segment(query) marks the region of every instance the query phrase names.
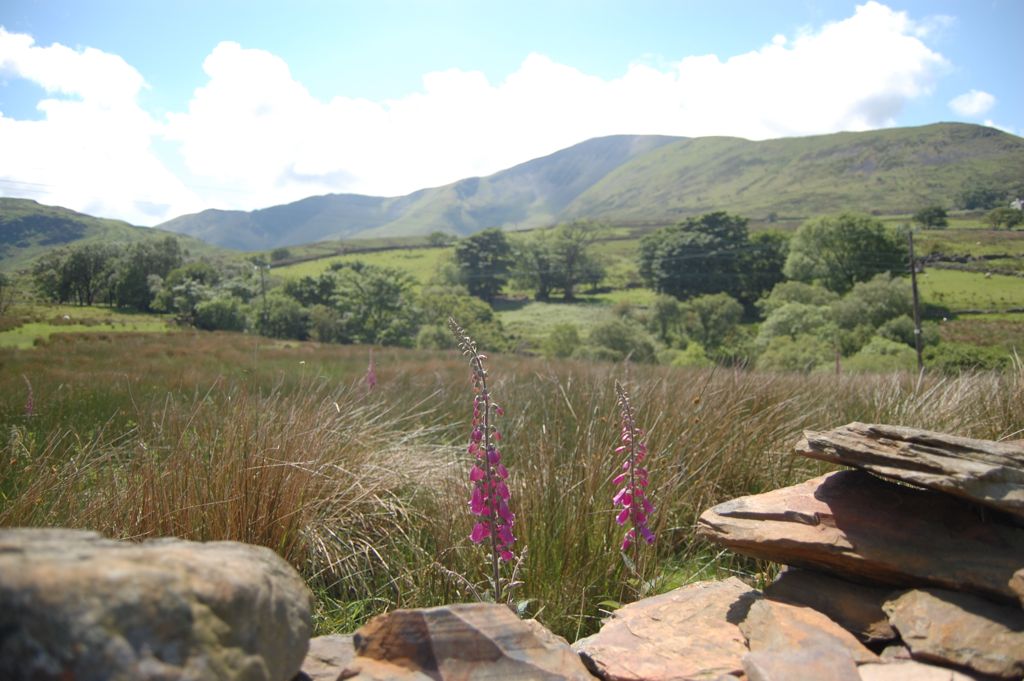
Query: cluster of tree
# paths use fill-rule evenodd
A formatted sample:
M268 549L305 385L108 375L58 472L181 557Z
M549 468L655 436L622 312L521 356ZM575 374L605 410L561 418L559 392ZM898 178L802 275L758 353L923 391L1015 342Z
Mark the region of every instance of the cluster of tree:
M770 231L748 234L747 219L722 212L717 212L686 220L674 226L659 229L642 239L639 250L639 273L647 285L656 291L682 299L713 293L726 293L748 307L783 278L783 267L786 261L787 241L784 235Z
M183 264L184 255L176 238L167 237L161 240L138 242L125 246L117 246L106 244L87 244L48 252L36 261L32 271L32 277L37 291L43 298L57 302L84 305L100 303L150 312L158 285L154 278L161 281L173 270Z

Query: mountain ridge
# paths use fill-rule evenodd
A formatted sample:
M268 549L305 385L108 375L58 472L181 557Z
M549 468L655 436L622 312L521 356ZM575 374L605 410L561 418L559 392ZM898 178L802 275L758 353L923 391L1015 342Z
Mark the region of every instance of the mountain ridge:
M206 212L177 218L158 227L188 234L225 246L249 250L357 237L415 236L437 231L466 235L488 227L525 230L577 218L617 221L670 222L709 211L725 210L759 218L782 215L795 218L840 211L908 213L930 204L951 206L954 196L968 183L1010 186L1024 176L1024 140L993 128L963 123L938 123L925 126L754 141L736 137L683 137L624 135L595 138L485 177L471 178L393 198L334 193L250 212Z

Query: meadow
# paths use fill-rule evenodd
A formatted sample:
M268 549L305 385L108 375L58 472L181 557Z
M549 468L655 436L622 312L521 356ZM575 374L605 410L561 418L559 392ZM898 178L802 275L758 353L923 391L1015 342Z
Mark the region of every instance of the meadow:
M317 632L349 631L380 611L476 599L485 591L485 553L470 542L468 430L472 403L468 365L457 352L376 348L378 386L372 390L364 383L369 348L276 342L248 335L186 331L170 334L55 334L30 349L0 348L0 525L86 527L133 540L170 534L197 540L232 539L271 546L300 570L317 596ZM1024 367L1005 372L941 376L790 374L541 360L494 354L489 361L492 396L506 409L501 424L516 524L519 586L512 597L522 610L571 640L592 632L611 602L621 602L698 579L739 573L754 584L769 578L768 566L731 557L697 541L692 530L699 512L726 499L793 483L828 469L827 465L795 457L790 450L803 428L829 428L855 420L916 426L993 439L1024 437ZM614 380L630 390L640 427L647 429L656 543L643 549L644 581L634 580L618 548L622 531L613 520L611 479L619 468Z

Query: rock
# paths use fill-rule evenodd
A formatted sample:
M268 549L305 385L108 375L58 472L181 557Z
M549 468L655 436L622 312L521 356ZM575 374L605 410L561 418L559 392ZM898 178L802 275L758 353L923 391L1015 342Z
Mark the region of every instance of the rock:
M983 674L1018 679L1024 676L1024 612L1015 607L1002 606L972 595L936 589L911 590L889 601L883 606L894 626L916 660L930 661L967 667Z
M855 422L827 432L806 431L796 446L797 453L814 458L861 468L882 476L962 497L1024 518L1024 445L965 438L929 431L888 425L869 425Z
M862 471L840 471L761 495L742 497L719 505L701 515L698 525L700 535L737 552L781 563L831 572L850 579L899 586L933 586L972 591L999 599L1017 601L1007 582L1024 561L1024 529L993 521L983 522L970 504L933 491L911 488L882 480Z
M1014 573L1008 584L1012 592L1016 594L1020 602L1022 608L1024 608L1024 567Z
M912 657L908 648L901 644L892 644L885 647L882 651L879 656L882 662L911 661Z
M231 542L196 543L172 539L153 540L138 544L108 540L93 532L53 529L0 529L0 677L9 681L63 679L82 681L233 679L287 681L299 670L311 632L311 596L301 577L270 549Z
M895 640L897 636L888 621L882 605L892 592L890 588L880 588L852 582L820 572L788 567L765 589L765 596L770 599L809 607L823 614L851 633L862 643L872 644Z
M353 639L356 655L350 666L356 680L404 680L506 679L510 681L536 679L594 681L579 658L565 641L537 625L522 621L503 605L477 603L452 605L418 610L398 610L377 616L357 631Z
M861 681L857 667L847 650L841 646L827 645L811 645L810 647L786 650L771 650L753 651L744 658L743 665L750 681Z
M907 661L894 663L872 663L859 666L858 671L862 681L977 681L979 677L972 676L962 672L944 667L930 665L914 661Z
M724 675L738 675L743 672L742 658L749 652L738 624L744 620L751 605L761 596L734 577L723 581L694 583L660 595L629 604L614 612L597 634L577 641L573 646L596 675L609 681L713 680Z
M349 678L356 673L352 666L355 656L352 635L327 635L311 639L309 643L309 649L305 659L302 664L300 674L295 681L335 681L340 678Z
M810 608L764 599L753 604L746 618L739 626L746 638L751 652L767 651L784 652L799 650L821 649L814 659L819 660L828 657L826 649L843 648L855 663L878 662L878 657L856 640L853 635L821 613ZM748 676L752 676L750 669L745 666Z

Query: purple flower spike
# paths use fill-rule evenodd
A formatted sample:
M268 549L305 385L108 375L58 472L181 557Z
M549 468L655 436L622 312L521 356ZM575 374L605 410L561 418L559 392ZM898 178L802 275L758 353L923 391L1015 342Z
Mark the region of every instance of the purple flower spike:
M654 513L654 507L647 498L645 490L648 486L648 472L645 466L640 465L647 453L647 446L642 440L644 432L637 428L629 395L617 381L615 386L621 418L621 445L614 450L618 454L625 454L626 458L621 467L622 473L617 474L611 483L615 486L620 486L613 499L613 507L622 507L616 516L616 522L620 525L625 525L628 521L631 526L625 533L621 547L624 552L634 545L638 532L648 544L653 543L655 537L648 525L649 516Z
M463 354L469 358L474 388L474 395L470 439L467 452L476 456L477 462L471 469L469 477L473 486L469 506L472 514L481 518L474 526L470 538L475 544L490 539L493 589L495 602L501 602L502 588L498 561L506 562L514 559L511 547L515 540L513 529L515 517L509 507L510 492L506 481L510 474L501 462L502 456L495 444L503 438L491 418L503 416L504 410L492 401L487 383L487 373L483 363L487 356L478 352L476 342L449 316L448 324Z

